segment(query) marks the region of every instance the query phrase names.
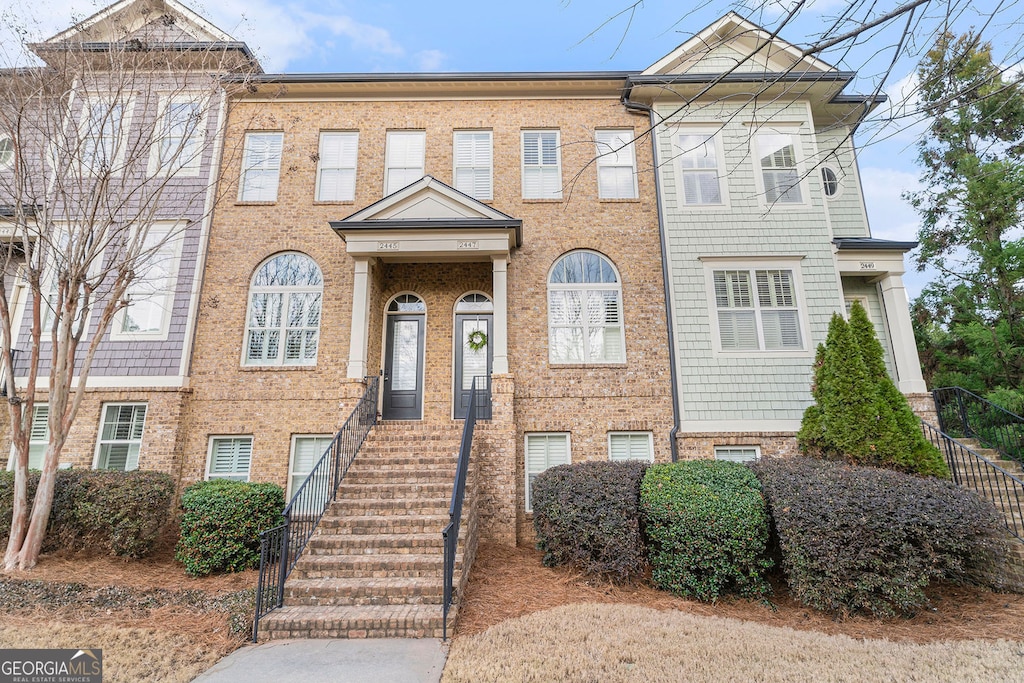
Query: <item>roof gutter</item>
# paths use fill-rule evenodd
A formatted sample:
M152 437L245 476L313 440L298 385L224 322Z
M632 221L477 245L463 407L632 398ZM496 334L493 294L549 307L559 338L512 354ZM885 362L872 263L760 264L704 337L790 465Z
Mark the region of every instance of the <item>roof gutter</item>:
M667 236L664 221L664 212L662 208L662 195L659 171L660 166L656 133L657 122L653 107L629 100L629 91L628 86L621 99L623 105L629 112L649 115L652 155L652 161L654 165L654 176L661 254L661 259L667 327L667 340L670 363L670 383L673 419L673 425L669 434L671 458L672 462L678 462L678 449L677 436L680 430L681 419L678 389L676 380L677 372L674 318L670 295L670 285Z

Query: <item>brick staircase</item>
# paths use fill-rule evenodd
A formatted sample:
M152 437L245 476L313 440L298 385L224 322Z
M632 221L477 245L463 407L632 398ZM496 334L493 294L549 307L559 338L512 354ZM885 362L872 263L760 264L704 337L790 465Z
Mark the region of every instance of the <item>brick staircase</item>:
M269 613L260 623L260 639L290 638L442 637L443 557L442 530L448 521L448 511L462 426L461 421L448 423L393 422L377 424L371 431L340 486L337 498L329 507L285 585L284 607ZM463 565L465 542L475 530L464 514L455 573L456 587L465 574ZM476 513L467 487L466 512ZM455 605L448 624L454 623Z

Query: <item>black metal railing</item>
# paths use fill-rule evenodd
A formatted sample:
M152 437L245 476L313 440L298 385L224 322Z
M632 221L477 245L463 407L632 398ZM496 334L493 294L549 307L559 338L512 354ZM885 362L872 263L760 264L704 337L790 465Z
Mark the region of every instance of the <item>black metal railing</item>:
M477 418L486 419L482 415L490 416L490 377L477 376L473 378L458 457L449 510L449 521L442 531L444 551L443 624L443 640L447 639L448 614L453 601L454 587L454 573L467 475L475 425ZM478 380L482 390L477 390Z
M346 421L306 478L295 492L282 513L283 524L260 533L260 568L256 594L256 603L252 634L253 642L257 641L259 620L269 612L283 606L284 584L330 503L335 499L339 485L370 430L376 424L378 377L369 377L365 392Z
M1008 531L1024 542L1024 481L1020 477L1009 472L932 425L922 422L922 428L926 436L932 444L939 448L945 457L955 484L974 491L994 504L1003 513Z
M940 430L954 437L974 438L989 448L997 450L1005 457L1024 463L1024 418L1004 409L981 397L960 387L948 387L934 390L933 394L939 421Z

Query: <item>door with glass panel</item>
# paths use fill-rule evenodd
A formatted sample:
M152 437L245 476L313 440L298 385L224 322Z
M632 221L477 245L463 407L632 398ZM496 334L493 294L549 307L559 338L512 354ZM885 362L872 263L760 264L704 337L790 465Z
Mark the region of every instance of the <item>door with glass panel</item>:
M422 301L413 295L403 295L393 300L389 307L386 328L385 356L383 380L382 419L421 419L423 400L423 372L425 315L414 311L426 311Z

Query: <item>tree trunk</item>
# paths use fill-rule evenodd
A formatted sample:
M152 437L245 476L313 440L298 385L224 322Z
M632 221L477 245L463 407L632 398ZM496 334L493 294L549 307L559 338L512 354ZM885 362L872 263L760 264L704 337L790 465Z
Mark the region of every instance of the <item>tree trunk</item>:
M56 458L47 457L44 461L44 466L34 499L31 518L28 529L17 557L17 565L19 570L28 570L35 566L38 560L48 523L54 497L54 490L56 478Z
M22 462L21 453L16 453L15 458L15 467L13 508L9 539L4 558L4 571L9 572L15 569L24 540L28 523L27 476L27 462Z

